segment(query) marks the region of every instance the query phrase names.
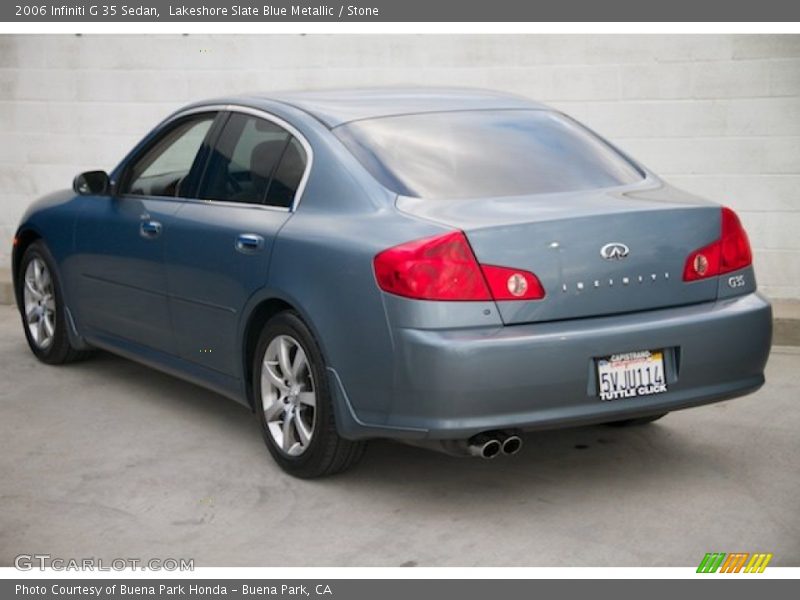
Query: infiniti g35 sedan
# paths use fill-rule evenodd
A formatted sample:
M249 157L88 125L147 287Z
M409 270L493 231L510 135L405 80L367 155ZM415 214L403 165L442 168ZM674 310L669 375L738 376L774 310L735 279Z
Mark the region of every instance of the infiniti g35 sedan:
M17 301L29 347L42 362L56 364L83 358L97 347L203 385L247 406L255 413L271 456L288 473L307 478L334 474L357 463L369 438L389 438L456 454L489 458L521 450L520 432L597 423L644 424L673 411L748 394L762 386L771 340L771 305L757 293L748 237L734 211L675 189L596 134L560 112L519 97L475 90L375 89L229 97L191 104L166 118L109 173L91 170L76 177L72 189L38 199L24 216L14 239L13 271Z

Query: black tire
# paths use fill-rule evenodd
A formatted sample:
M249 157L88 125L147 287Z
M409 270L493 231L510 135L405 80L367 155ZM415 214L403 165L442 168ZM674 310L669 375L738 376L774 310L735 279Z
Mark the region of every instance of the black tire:
M61 284L55 261L42 240L36 240L28 246L21 260L18 272L17 288L19 292L19 307L26 339L33 354L42 362L53 365L69 363L85 359L92 354L92 350L80 350L73 347L69 339ZM25 311L25 277L29 264L36 259L42 261L47 268L51 281L51 288L54 305L55 321L51 344L43 347L35 341L27 321Z
M628 427L645 425L653 422L667 415L669 413L662 413L648 416L616 421L607 423L608 426L615 427Z
M343 439L337 432L332 401L322 354L310 330L294 311L283 311L269 320L260 335L254 355L253 370L254 411L268 449L273 458L284 471L298 478L311 479L333 475L351 468L362 458L367 444ZM288 336L298 343L305 354L316 397L311 439L300 456L291 456L279 446L269 428L262 402L262 367L265 355L271 342L280 336Z

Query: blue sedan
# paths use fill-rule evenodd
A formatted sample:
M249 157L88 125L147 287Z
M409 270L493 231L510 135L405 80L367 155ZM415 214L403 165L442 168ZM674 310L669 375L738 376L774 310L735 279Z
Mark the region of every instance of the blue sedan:
M342 471L357 463L369 438L390 438L455 454L488 458L520 451L523 431L597 423L642 424L672 411L748 394L762 386L771 340L771 307L757 292L748 237L734 211L673 188L599 136L562 113L520 97L475 90L386 89L315 92L221 98L189 105L164 120L109 173L94 170L75 177L73 188L38 199L25 214L14 239L13 272L17 302L29 347L43 363L58 364L86 357L94 349L108 350L207 387L250 407L260 423L268 450L283 469L297 477L318 477Z

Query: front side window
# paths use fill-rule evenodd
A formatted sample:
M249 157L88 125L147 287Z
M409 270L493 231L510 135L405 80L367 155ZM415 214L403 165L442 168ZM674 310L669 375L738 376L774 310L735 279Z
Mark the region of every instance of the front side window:
M183 193L187 188L186 181L198 156L199 151L215 117L212 112L187 118L162 135L132 166L120 193L136 195L183 197Z
M429 199L442 199L508 196L574 191L618 186L641 180L643 175L634 165L600 138L569 118L554 112L542 110L481 110L415 114L354 121L335 128L334 133L380 183L398 194Z
M290 207L306 165L305 152L295 138L283 128L273 122L253 116L232 112L213 150L199 192L200 199L261 204L285 207Z

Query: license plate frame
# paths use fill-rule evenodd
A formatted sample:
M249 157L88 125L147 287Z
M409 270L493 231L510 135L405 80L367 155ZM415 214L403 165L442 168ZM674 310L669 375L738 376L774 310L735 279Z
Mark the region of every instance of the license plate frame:
M667 392L668 388L666 373L665 349L652 349L650 350L640 350L597 357L594 362L595 377L597 385L597 397L602 401L606 402L624 399L642 398Z

